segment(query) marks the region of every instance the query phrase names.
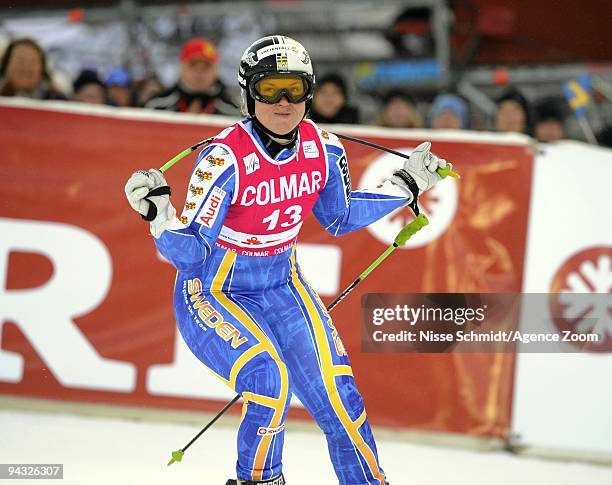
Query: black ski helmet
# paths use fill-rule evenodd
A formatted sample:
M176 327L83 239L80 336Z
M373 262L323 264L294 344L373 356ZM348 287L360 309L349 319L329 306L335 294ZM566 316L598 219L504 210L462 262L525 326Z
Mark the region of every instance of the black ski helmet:
M244 115L254 116L255 110L255 102L250 93L250 86L267 75L274 74L296 74L301 76L307 85L306 113L309 111L314 93L315 83L315 78L310 57L307 51L300 43L289 37L276 35L260 38L248 47L241 58L239 69L238 78L241 91L242 110Z

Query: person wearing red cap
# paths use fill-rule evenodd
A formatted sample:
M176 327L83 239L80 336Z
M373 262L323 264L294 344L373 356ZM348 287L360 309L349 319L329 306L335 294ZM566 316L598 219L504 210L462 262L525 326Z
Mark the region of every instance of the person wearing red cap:
M210 41L203 38L194 38L183 45L180 57L180 78L174 86L157 94L145 103L146 108L160 109L183 112L232 115L238 115L238 110L236 104L227 93L225 87L218 78L218 66L219 58L216 46Z

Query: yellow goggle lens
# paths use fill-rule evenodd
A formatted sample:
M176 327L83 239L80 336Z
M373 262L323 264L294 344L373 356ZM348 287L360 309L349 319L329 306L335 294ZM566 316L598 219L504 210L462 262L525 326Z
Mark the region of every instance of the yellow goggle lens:
M277 100L283 92L295 100L301 99L305 96L307 88L305 81L300 76L288 76L278 77L270 76L262 79L255 84L255 89L260 96L269 100Z

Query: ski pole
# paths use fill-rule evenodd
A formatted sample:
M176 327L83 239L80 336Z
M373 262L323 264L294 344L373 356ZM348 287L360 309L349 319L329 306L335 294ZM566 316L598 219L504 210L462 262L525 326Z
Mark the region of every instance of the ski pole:
M405 159L410 159L410 156L398 151L370 142L357 138L346 135L336 134L338 138L350 141L371 147L379 150L384 151ZM453 178L459 179L460 177L458 173L453 171L450 165L445 166L447 167L437 169L437 172L440 176L443 179L449 176Z
M343 299L362 281L375 269L397 248L404 245L410 237L411 237L424 226L428 225L429 221L424 214L419 214L418 216L399 232L391 246L390 246L371 264L339 295L333 300L327 308L328 313Z
M175 164L183 158L190 154L197 149L202 146L210 143L215 137L211 137L197 143L178 154L167 162L160 168L160 172L164 173Z
M164 173L175 164L183 158L190 154L201 146L208 144L215 138L211 137L197 143L178 154L162 166L159 170ZM336 134L338 138L358 143L383 151L393 154L402 158L409 159L409 155L400 152L380 145L357 138L346 135ZM448 166L437 170L438 174L443 178L450 176L454 178L459 178L459 174L455 172Z
M226 405L190 442L181 449L176 451L173 451L171 460L168 462L167 466L170 466L172 463L181 461L185 451L209 428L236 402L242 395L238 394L230 401Z
M353 281L327 308L328 313L343 299L362 281L380 265L397 247L402 246L417 232L423 227L427 225L429 222L425 215L421 213L412 221L398 233L392 245L388 248ZM171 458L167 465L168 466L176 462L181 462L185 451L231 407L242 395L237 394L186 446L181 449L171 453Z

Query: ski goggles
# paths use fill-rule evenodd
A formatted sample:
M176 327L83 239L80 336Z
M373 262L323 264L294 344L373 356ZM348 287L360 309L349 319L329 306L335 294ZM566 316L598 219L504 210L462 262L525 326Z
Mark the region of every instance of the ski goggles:
M312 91L311 87L307 79L302 76L295 74L288 74L284 75L269 75L262 78L251 83L250 88L250 93L252 97L258 101L269 104L273 104L277 103L285 96L290 103L300 103L308 99Z

